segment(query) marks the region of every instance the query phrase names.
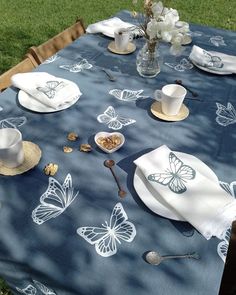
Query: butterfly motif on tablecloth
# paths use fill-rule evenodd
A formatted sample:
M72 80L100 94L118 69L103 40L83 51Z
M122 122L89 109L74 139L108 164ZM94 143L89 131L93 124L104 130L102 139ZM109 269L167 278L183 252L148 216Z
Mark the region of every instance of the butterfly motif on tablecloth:
M190 35L193 37L201 37L204 33L200 31L193 31L195 32L191 31L190 30Z
M217 47L222 46L226 46L226 44L223 37L221 36L214 36L210 38L209 41L211 43L215 46Z
M53 62L61 58L60 57L58 54L55 54L45 60L42 64L48 64Z
M104 112L103 114L98 115L97 120L99 121L97 122L103 123L108 125L108 128L115 130L118 130L125 126L132 124L136 122L134 119L124 117L117 114L115 110L112 106L109 106Z
M117 243L121 244L121 240L128 242L132 242L136 234L136 229L133 223L127 221L128 217L121 203L117 203L113 209L110 219L109 224L106 220L104 225L103 223L101 227L81 227L77 229L77 234L84 238L90 244L95 246L95 249L98 254L104 257L108 257L113 255L117 253Z
M17 129L19 127L23 125L27 122L27 118L24 116L20 116L22 117L12 117L1 120L0 121L0 128L13 128Z
M225 263L226 259L229 243L231 233L231 229L230 228L225 231L223 238L219 244L217 246L217 252L220 257ZM225 182L221 182L221 180L219 183L222 188L228 193L235 198L236 196L236 181L234 181L229 184Z
M39 290L45 295L56 295L56 293L52 290L47 287L41 283L35 280L33 280L33 281L37 288L38 289L35 288L33 285L29 284L26 288L22 289L21 289L17 287L16 286L16 290L21 293L27 295L33 295L37 294L37 290Z
M186 182L195 178L196 172L194 169L189 166L184 164L173 152L170 152L169 157L169 168L167 168L165 172L159 173L150 174L147 179L150 181L156 182L162 185L167 186L168 186L171 191L177 194L181 194L185 192L187 188L185 184Z
M208 52L204 50L203 49L204 59L203 66L207 67L208 68L221 68L225 65L224 64L219 56L213 55Z
M87 69L89 69L93 67L92 64L89 63L86 59L82 59L79 63L77 63L70 65L64 65L58 66L61 68L69 71L73 73L77 73Z
M236 123L236 111L232 104L229 102L228 101L227 106L225 106L219 103L216 103L217 108L216 112L217 118L216 116L216 121L219 125L224 126L224 127L229 125L232 124Z
M134 91L136 90L122 89L124 90L118 89L113 89L109 91L109 94L113 95L116 98L122 101L135 101L139 99L144 99L149 97L147 96L140 95L142 94L144 90L140 90Z
M40 198L40 205L35 208L32 213L32 218L34 222L40 225L45 222L62 214L66 209L73 201L77 196L79 192L74 195L74 189L72 186L72 178L70 174L68 174L65 179L64 183L61 185L54 177L49 177L49 183L48 187L46 191Z
M188 59L184 58L182 59L181 59L179 63L169 63L165 62L164 64L171 68L172 68L177 71L182 72L186 71L184 70L189 70L193 68L193 65Z
M64 82L54 81L47 81L45 86L43 87L36 87L36 89L40 92L44 93L48 98L53 99L58 91L64 87L65 87L65 83Z

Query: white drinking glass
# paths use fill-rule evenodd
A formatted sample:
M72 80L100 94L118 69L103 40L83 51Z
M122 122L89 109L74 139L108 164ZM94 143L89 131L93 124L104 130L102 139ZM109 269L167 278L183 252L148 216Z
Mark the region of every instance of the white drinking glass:
M161 102L161 107L162 111L165 115L172 116L176 115L178 114L183 103L185 97L187 93L187 91L183 86L174 84L169 84L164 86L161 90L156 90L154 93L154 99Z
M23 149L22 136L21 132L17 129L11 128L4 128L0 129L0 165L2 165L9 168L14 168L22 164L24 160L24 153Z
M128 48L129 42L132 41L133 38L129 31L127 30L126 30L119 29L114 32L115 42L115 48L120 51L126 51Z

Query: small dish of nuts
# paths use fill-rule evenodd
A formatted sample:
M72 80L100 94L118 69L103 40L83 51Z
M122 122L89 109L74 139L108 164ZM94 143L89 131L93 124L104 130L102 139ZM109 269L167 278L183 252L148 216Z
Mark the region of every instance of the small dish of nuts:
M109 133L107 132L98 132L95 136L95 142L100 149L107 153L112 153L116 151L123 146L124 142L125 142L125 138L123 134L118 132Z

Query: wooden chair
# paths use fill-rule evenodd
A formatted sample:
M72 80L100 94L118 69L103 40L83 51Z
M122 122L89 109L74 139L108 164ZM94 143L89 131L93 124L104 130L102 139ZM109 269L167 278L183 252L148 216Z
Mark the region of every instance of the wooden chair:
M11 85L11 78L14 74L21 73L29 72L31 71L39 65L31 54L27 53L23 60L19 63L4 73L0 76L0 92L4 90Z
M48 58L53 55L60 50L65 47L72 42L85 33L85 29L84 24L82 19L78 19L75 24L68 28L63 31L47 41L37 47L33 46L29 49L29 53L34 57L36 61L40 64Z

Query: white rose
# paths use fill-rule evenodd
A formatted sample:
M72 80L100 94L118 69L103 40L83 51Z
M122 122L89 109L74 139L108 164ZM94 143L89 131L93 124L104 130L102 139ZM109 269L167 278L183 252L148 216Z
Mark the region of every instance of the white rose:
M151 40L152 39L153 39L157 37L158 29L158 22L154 19L152 19L147 25L146 33L147 33Z
M158 3L154 2L151 9L152 9L153 14L155 18L158 18L161 14L163 10L163 8L164 8L162 3L160 0Z

